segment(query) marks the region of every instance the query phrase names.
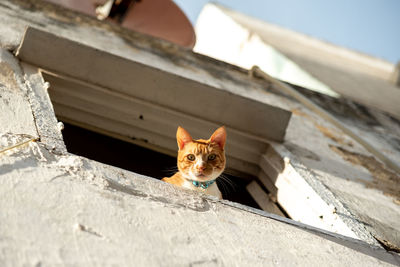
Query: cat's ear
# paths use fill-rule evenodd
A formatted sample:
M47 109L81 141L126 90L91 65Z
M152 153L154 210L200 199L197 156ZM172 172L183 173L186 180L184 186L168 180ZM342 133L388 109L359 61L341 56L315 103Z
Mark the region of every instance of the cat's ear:
M223 126L219 128L211 135L210 142L212 143L216 143L221 147L219 148L224 149L225 144L226 140L226 131L224 126Z
M176 136L179 149L179 150L183 149L186 144L192 141L192 138L188 132L183 128L179 126L177 130Z

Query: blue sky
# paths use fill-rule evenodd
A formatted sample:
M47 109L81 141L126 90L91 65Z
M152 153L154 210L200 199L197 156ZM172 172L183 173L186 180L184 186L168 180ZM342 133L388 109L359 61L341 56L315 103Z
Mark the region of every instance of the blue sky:
M386 60L393 63L400 61L400 0L283 0L221 0L214 1L230 8L271 23L279 25L317 38L334 44L348 48ZM209 0L174 0L186 14L194 25L201 9Z

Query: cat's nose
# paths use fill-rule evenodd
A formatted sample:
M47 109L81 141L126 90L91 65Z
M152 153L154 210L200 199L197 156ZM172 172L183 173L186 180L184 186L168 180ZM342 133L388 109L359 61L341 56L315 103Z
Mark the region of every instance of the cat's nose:
M200 170L203 171L205 168L205 166L203 165L195 167L198 169L196 170Z
M206 167L205 165L197 165L196 168L197 171L204 171Z

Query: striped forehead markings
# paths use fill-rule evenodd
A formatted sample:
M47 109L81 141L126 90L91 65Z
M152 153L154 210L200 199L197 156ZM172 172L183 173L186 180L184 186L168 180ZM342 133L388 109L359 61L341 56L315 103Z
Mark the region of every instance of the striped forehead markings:
M192 140L192 142L205 145L209 145L209 142L200 141L196 140Z

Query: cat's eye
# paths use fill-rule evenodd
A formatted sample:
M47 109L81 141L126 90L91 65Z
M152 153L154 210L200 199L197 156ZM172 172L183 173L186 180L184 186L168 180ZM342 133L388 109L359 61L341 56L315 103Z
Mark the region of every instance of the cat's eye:
M188 156L187 154L187 159L191 161L194 161L195 159L195 155L193 154L189 154Z
M215 160L216 156L215 154L211 154L208 156L208 160L213 161L211 160Z

